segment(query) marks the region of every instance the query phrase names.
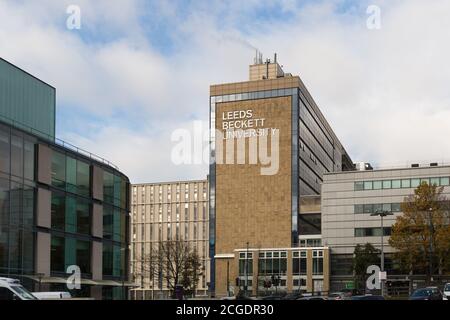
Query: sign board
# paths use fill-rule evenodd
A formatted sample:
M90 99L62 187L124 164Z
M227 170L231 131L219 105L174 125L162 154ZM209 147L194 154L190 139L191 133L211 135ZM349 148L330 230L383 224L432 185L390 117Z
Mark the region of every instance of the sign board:
M345 288L348 289L354 289L354 282L346 282L345 284Z

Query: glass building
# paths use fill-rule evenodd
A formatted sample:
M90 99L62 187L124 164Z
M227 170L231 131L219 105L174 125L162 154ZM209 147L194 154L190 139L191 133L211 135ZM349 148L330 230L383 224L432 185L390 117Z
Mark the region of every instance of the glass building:
M67 291L67 280L74 270L79 269L81 276L81 289L70 290L73 296L92 297L99 299L120 299L126 297L128 284L129 207L129 179L108 161L54 138L55 90L27 73L0 59L0 277L17 278L32 291Z

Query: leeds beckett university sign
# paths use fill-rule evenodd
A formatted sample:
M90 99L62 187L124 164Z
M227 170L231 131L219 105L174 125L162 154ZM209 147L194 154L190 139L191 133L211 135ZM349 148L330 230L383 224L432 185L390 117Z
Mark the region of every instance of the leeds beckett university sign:
M270 129L274 135L276 129L272 128L263 128L265 123L266 118L253 118L253 110L249 109L247 110L243 110L224 112L222 114L222 128L225 132L224 139L245 138L252 137L267 136Z

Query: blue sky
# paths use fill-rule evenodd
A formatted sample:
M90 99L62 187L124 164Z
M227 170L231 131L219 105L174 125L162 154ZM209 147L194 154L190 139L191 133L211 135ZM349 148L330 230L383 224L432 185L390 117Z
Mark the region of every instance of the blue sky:
M286 72L300 75L354 161L368 161L381 166L404 165L413 161L449 161L450 140L442 137L449 136L450 96L448 85L450 78L450 67L447 61L450 51L449 2L444 0L314 1L276 0L216 1L70 0L13 1L0 0L0 56L57 87L57 132L59 137L106 158L116 164L135 182L206 178L207 165L177 166L171 162L171 133L178 128L192 129L193 120L203 121L207 129L209 84L246 81L256 47L267 57L272 57L275 51ZM66 9L72 3L81 8L81 30L67 30L66 25ZM381 29L372 31L366 27L367 7L374 4L381 8Z

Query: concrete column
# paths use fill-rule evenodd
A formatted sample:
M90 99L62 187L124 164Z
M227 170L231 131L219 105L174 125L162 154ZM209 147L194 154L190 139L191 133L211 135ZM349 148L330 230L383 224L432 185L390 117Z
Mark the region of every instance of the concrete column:
M259 252L257 251L253 251L253 276L252 289L252 293L255 297L257 295L258 285L259 266Z
M40 273L47 277L51 276L50 275L51 248L51 237L49 233L37 232L36 243L36 254L35 267L36 273Z
M92 194L94 199L98 200L103 201L103 169L97 166L93 165L92 168Z
M287 292L292 292L293 286L293 279L292 260L292 251L289 250L287 253L287 276L286 280L287 284Z
M36 177L38 182L49 185L51 184L51 165L52 151L48 146L41 144L39 144L37 148L38 152L37 161L37 177Z
M99 204L95 203L94 202L92 209L92 236L102 238L103 236L103 206Z
M313 250L309 249L307 251L307 282L306 280L307 286L307 292L313 292L313 262L312 251Z
M51 192L48 190L42 188L38 188L37 193L37 203L36 218L36 222L37 226L46 228L50 228L51 226Z
M92 241L92 257L91 262L92 278L94 281L97 280L102 280L103 267L102 263L103 257L103 246L102 242L96 241Z
M323 291L329 293L330 283L330 253L329 249L324 249L323 252Z

